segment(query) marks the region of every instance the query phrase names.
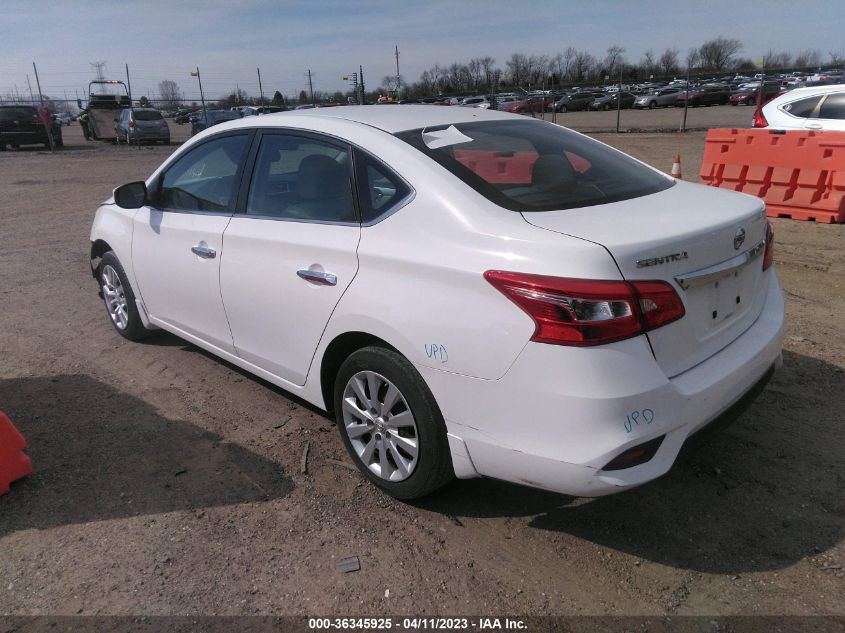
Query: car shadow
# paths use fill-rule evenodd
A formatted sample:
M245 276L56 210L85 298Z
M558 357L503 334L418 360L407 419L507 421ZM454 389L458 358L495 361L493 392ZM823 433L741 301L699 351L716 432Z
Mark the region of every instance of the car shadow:
M279 464L187 422L165 418L148 404L83 374L0 380L0 406L29 442L26 451L34 464L34 474L13 484L11 492L0 498L0 536L18 531L224 505L264 501L287 496L294 486Z
M735 423L658 480L634 490L595 499L578 499L491 481L475 480L459 482L442 492L415 504L428 510L460 517L530 517L528 528L570 534L599 545L668 566L705 572L731 574L784 568L801 559L840 543L845 532L845 496L841 495L845 477L840 466L845 462L845 444L841 440L841 414L842 370L819 359L792 352L784 352L784 365L753 405Z

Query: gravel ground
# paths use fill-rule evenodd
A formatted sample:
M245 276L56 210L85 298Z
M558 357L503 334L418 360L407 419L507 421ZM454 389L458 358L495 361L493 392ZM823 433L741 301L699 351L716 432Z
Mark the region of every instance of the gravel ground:
M324 614L347 615L481 613L616 615L845 614L843 386L845 301L844 227L775 219L777 269L787 295L789 324L783 367L752 409L698 454L660 480L636 490L600 499L577 499L484 480L457 482L433 497L411 504L396 502L367 485L349 465L335 427L320 411L172 336L162 334L140 344L123 341L109 325L88 268L88 234L96 205L118 184L145 178L174 148L127 148L84 142L76 125L64 129L67 147L53 154L35 149L0 153L0 404L27 437L36 471L0 500L0 614L231 614ZM601 139L666 171L680 149L687 179L697 180L705 133L598 135ZM722 107L691 111L708 125L731 126L751 116L751 109ZM616 113L565 114L577 129L612 129ZM647 116L654 129L678 119L679 111L623 113L626 121ZM341 557L360 558L361 571L344 574L334 568ZM299 470L305 443L310 446L307 474ZM185 138L186 126L173 126L174 140Z

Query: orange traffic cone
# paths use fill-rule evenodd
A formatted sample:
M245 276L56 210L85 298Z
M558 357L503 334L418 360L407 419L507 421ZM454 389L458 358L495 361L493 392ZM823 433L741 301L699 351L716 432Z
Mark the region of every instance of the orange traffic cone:
M0 496L8 492L10 483L33 473L31 461L22 451L26 444L25 440L5 414L0 411Z
M681 160L680 155L678 152L673 159L673 164L671 170L671 176L677 179L682 179L681 164Z

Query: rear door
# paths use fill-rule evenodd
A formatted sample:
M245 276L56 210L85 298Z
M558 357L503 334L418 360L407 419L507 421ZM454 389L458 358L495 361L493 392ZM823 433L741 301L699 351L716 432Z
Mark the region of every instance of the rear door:
M240 132L217 135L193 147L166 169L152 195L152 206L141 208L135 216L132 247L132 259L139 292L152 322L197 338L230 353L235 352L220 293L220 261L224 254L223 233L232 215L250 137L250 133Z
M224 238L226 249L220 271L221 292L237 353L245 360L293 384L303 385L315 351L333 310L358 271L357 250L361 229L353 192L351 149L347 145L319 135L278 131L264 131L254 151L252 174L244 178L244 191L241 198L244 213L236 214L226 228Z
M807 118L804 123L804 127L808 129L840 131L845 131L845 91L828 94L821 103L816 114L815 112L812 118Z

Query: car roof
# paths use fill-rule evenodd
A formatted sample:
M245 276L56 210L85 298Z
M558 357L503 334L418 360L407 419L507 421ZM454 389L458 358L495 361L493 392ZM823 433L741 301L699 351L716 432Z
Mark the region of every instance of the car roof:
M513 119L514 115L496 111L480 109L407 104L396 108L379 108L371 106L347 106L336 108L322 108L290 111L265 115L259 120L254 121L244 120L246 126L267 126L277 122L281 125L290 122L292 118L304 118L312 122L321 119L338 119L370 126L392 134L408 130L481 120L504 120Z
M798 98L805 96L810 96L832 92L845 92L845 84L834 84L830 85L823 85L798 88L791 90L780 96L790 95L790 101L793 97Z

